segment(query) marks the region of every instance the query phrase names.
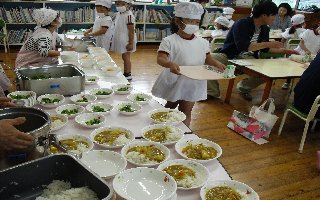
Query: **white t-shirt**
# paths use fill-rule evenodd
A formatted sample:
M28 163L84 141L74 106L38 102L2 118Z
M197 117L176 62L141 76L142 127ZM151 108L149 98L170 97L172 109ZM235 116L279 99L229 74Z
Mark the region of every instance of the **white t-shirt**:
M308 29L301 35L301 39L303 39L305 47L310 51L312 55L316 55L319 52L320 48L320 35L315 35L314 31ZM299 45L295 50L299 52L300 55L305 55L305 51Z
M290 28L287 28L281 35L283 38L288 40L289 39L300 39L302 34L306 29L302 28L297 28L295 33L291 34L289 34L289 32Z
M170 72L171 69L165 68L161 73L157 79L152 89L152 95L168 100L167 101L175 102L179 100L183 100L193 102L206 99L207 97L207 81L203 80L194 80L182 75L177 75ZM204 65L207 54L210 52L209 47L209 42L203 38L194 36L193 38L189 39L182 39L178 34L173 34L163 39L158 50L158 52L167 54L170 61L175 63L181 66L193 66Z
M114 25L111 17L109 16L105 16L103 17L97 17L94 23L93 28L93 32L99 31L101 28L102 27L108 27L108 29L106 33L95 37L96 41L96 46L101 47L108 51L110 50L110 47L112 36L114 32Z

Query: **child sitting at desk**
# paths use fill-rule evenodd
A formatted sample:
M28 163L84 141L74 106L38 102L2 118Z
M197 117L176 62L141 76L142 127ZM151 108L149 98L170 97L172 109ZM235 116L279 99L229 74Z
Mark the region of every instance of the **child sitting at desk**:
M315 29L312 30L308 29L301 35L301 40L298 47L295 50L301 55L316 55L320 50L320 26Z
M212 38L221 37L226 37L229 31L229 20L225 17L223 16L219 16L221 17L216 18L214 22L215 22L215 30L212 31L212 35L211 33Z
M300 39L302 33L306 30L305 27L305 16L301 14L295 14L291 19L292 26L291 27L286 29L284 33L281 34L282 38L282 42L285 43L290 39Z

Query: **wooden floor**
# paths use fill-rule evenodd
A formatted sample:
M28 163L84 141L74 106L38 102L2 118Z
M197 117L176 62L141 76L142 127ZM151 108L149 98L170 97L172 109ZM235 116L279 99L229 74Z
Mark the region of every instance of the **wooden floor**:
M227 81L221 81L221 99L198 103L196 103L192 113L192 120L190 128L201 137L209 139L216 142L222 147L223 151L222 157L219 159L232 178L250 185L260 196L262 200L307 200L320 199L320 173L316 167L316 152L319 148L320 140L319 134L320 130L319 126L316 127L315 133L308 133L303 153L299 155L298 150L304 125L303 121L289 114L281 137L276 134L285 109L286 103L292 99L292 94L289 98L289 92L281 89L283 81L279 79L274 86L271 95L275 99L276 105L276 114L280 117L271 134L270 143L266 144L260 146L246 139L230 130L226 127L228 120L234 109L247 113L253 105L258 105L262 94L263 85L252 92L254 98L252 102L248 102L244 100L239 96L234 88L230 104L225 104L222 100L226 92ZM161 67L156 64L156 51L157 46L139 46L138 51L132 55L133 71L132 69L133 79L132 84L136 88L144 92L150 92L154 82L161 71ZM0 52L0 60L13 64L16 53L4 54ZM110 54L118 65L122 67L122 61L120 55ZM244 76L236 78L236 82L243 78Z

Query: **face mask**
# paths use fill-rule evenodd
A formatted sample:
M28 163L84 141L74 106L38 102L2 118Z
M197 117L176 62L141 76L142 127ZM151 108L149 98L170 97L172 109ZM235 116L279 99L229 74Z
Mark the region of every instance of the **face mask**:
M101 18L105 17L105 14L103 13L97 13L97 15Z
M225 17L230 20L232 17L232 15L226 15Z
M126 11L126 7L124 6L118 6L120 7L116 7L116 10L119 12L125 12Z
M198 30L199 32L199 26L197 25L185 24L185 27L183 31L184 32L188 34L193 34L197 32Z

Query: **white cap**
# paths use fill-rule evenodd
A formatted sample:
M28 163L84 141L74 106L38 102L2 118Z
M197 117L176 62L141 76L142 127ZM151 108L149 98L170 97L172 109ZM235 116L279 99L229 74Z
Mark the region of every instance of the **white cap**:
M226 15L233 15L233 14L235 10L233 8L229 7L225 7L224 9L223 7L223 14Z
M201 19L201 15L203 14L204 10L201 4L193 2L180 2L182 3L178 3L174 8L174 13L176 17L179 17L193 19Z
M39 9L37 9L33 11L33 17L38 27L39 26L45 26L51 24L57 17L57 12L51 9L43 8Z
M298 14L294 15L291 19L292 25L297 25L305 23L305 16L302 14Z
M112 4L112 1L110 0L95 0L95 5L98 6L96 5L105 6L103 7L111 8Z
M229 21L226 17L222 16L221 16L217 18L216 18L214 22L222 25L226 27L229 27L230 22Z
M121 1L131 4L133 0L114 0L117 1Z

